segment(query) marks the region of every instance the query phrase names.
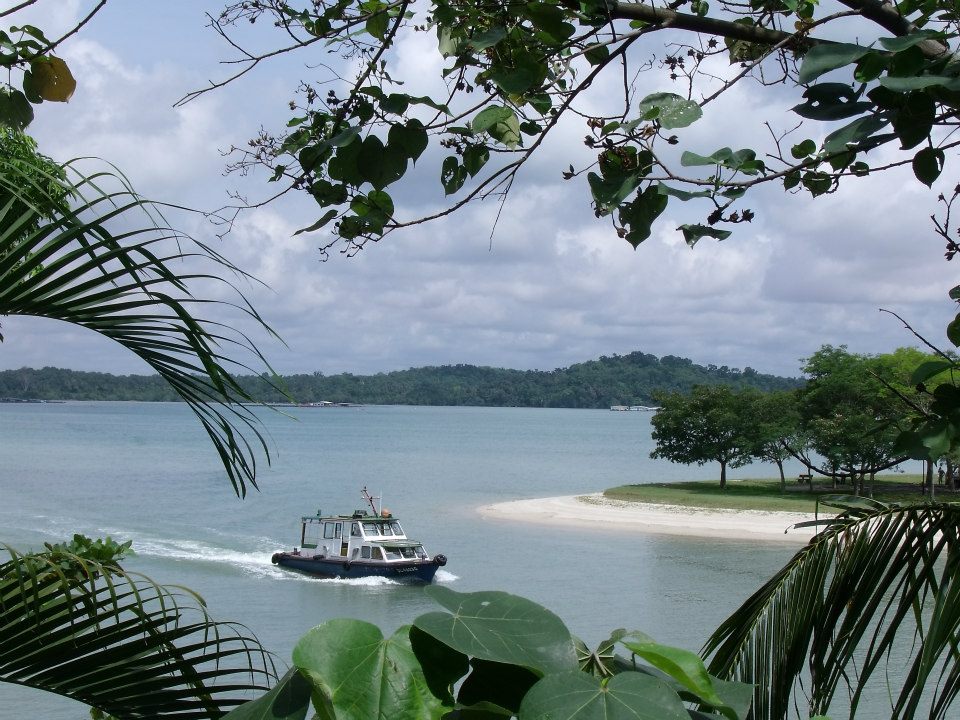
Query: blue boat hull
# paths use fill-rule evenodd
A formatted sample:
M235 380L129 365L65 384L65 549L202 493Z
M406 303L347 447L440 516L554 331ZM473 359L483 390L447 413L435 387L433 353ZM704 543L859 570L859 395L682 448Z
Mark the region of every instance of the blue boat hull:
M432 560L427 561L417 560L385 563L360 560L350 561L336 557L321 558L305 557L288 553L276 553L272 559L275 564L312 575L323 577L356 578L371 577L384 577L396 580L413 581L428 583L432 581L441 564Z

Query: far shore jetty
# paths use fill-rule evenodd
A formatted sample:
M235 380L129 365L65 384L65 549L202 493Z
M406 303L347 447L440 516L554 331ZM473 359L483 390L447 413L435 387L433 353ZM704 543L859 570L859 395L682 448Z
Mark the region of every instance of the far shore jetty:
M748 540L757 539L795 543L805 543L815 534L815 527L793 528L794 524L816 518L813 513L700 508L616 500L597 492L592 494L511 501L483 506L478 510L482 516L493 520L530 522L538 524L595 529L628 533L648 533L681 536Z

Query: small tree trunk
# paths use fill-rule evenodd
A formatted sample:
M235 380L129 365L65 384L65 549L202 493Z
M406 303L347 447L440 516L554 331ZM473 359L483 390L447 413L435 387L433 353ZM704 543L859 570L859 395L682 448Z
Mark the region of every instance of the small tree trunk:
M726 463L725 459L720 461L721 466L720 489L726 489Z
M871 471L870 476L869 497L872 499L874 496L874 487L875 477L876 473Z
M929 498L931 502L935 499L935 488L933 468L933 462L928 460L926 470L926 481L929 488Z
M786 483L783 464L783 461L777 458L776 463L779 470L781 482L781 493L786 493Z

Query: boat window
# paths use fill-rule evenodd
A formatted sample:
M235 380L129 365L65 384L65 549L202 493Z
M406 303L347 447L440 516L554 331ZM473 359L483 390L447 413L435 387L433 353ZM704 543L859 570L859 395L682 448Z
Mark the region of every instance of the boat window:
M426 559L427 555L425 551L422 546L418 546L414 548L416 556L422 559Z
M371 548L368 546L361 546L361 558L368 559L371 557Z
M308 547L315 548L320 540L320 526L313 523L303 523L303 529L301 543L304 547Z
M351 525L351 537L361 537L360 524L354 521Z
M375 536L379 535L379 528L377 523L363 523L363 531L366 536Z
M326 539L331 539L339 536L338 528L337 527L338 523L328 522L324 522L324 530L323 537Z
M402 535L404 534L399 522L393 521L390 526L394 535Z
M413 549L414 548L404 547L399 549L401 554L403 558L408 559L414 559L416 556Z
M399 548L392 548L388 547L384 549L385 553L388 560L398 560L402 557L400 553Z

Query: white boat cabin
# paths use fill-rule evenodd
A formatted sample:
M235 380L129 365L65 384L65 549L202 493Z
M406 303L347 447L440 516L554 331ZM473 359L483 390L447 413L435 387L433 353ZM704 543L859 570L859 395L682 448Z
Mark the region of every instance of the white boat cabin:
M370 515L364 511L357 511L352 515L322 516L319 510L317 516L304 516L301 520L301 546L298 554L304 557L341 558L348 561L365 560L385 562L424 559L428 556L421 543L407 538L399 522L390 515Z

